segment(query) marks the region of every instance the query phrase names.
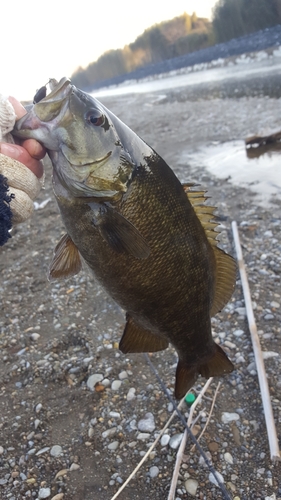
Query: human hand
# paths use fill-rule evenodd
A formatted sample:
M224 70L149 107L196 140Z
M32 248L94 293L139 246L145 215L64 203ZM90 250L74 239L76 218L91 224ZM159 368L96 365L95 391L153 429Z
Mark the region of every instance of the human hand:
M46 151L38 142L33 139L29 139L21 142L21 144L12 144L4 142L0 143L0 173L7 178L9 187L9 193L13 193L15 196L10 205L13 215L13 223L21 222L27 219L33 213L33 201L38 195L41 188L41 184L39 180L43 177L43 166L40 161L44 156ZM23 106L14 98L10 96L9 101L0 101L0 113L2 107L10 108L12 104L12 111L17 119L23 116L26 112Z

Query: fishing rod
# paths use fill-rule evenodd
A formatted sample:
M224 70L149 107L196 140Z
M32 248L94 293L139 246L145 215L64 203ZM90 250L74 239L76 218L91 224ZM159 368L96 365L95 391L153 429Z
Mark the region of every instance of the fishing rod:
M177 414L180 420L187 431L191 439L201 455L213 476L216 480L223 496L225 500L232 500L228 493L224 485L221 481L216 471L203 450L195 436L193 434L190 428L187 424L185 419L180 411L177 407L166 386L152 362L146 352L144 356L148 364L158 380L164 393L172 404L174 410Z

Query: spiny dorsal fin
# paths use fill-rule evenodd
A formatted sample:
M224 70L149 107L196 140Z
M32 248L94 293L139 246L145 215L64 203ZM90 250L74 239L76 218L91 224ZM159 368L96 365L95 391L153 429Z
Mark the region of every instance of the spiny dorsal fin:
M149 331L144 329L140 326L127 314L127 320L123 335L119 344L119 349L124 353L154 352L166 349L169 344L167 340L160 337L154 334Z
M49 281L66 278L73 276L79 273L82 267L82 264L79 252L76 246L68 234L65 234L61 239L55 248L55 249L52 261L50 265L48 277Z
M237 267L236 262L234 258L227 254L221 249L216 247L214 249L214 253L216 260L216 277L215 294L212 305L210 313L212 318L217 312L221 311L230 299L233 293L235 287L236 279Z
M217 218L214 214L216 207L205 205L206 200L210 197L205 196L206 191L193 191L190 189L196 185L188 183L183 185L184 190L201 224L205 231L207 237L211 245L215 247L217 246L217 239L218 233L216 230L219 224L216 221Z

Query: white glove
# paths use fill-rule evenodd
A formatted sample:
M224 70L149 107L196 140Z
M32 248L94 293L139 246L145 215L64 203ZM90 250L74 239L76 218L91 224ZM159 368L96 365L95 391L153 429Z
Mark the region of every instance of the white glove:
M41 187L41 182L32 171L20 162L0 153L0 174L7 178L8 184L9 186L8 195L13 194L15 195L10 204L13 215L13 223L17 223L25 221L33 213L34 207L33 200L37 197ZM16 117L12 104L0 94L0 142L14 142L10 132L13 128L15 123Z

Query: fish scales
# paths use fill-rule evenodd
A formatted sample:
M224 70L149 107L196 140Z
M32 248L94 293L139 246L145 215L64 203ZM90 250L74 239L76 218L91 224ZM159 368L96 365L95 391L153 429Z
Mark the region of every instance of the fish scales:
M230 372L234 367L221 348L213 341L211 329L211 315L221 309L229 299L234 288L236 267L233 259L216 247L213 208L204 206L204 193L190 190L191 185L182 186L174 173L161 157L100 103L73 86L64 78L50 94L34 105L33 109L17 125L15 133L22 137L34 137L46 146L53 165L53 187L67 233L56 247L50 270L51 279L77 274L81 268L80 255L106 290L126 312L126 324L120 346L122 352L152 352L165 349L170 342L176 350L179 358L175 391L176 397L182 397L200 374L206 377Z

